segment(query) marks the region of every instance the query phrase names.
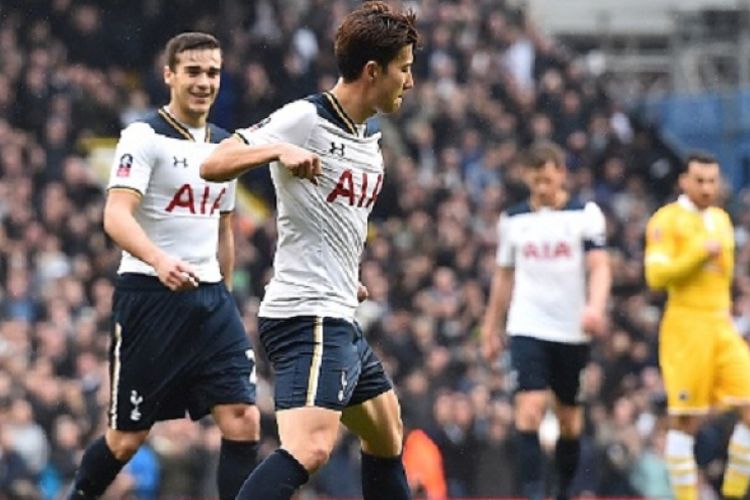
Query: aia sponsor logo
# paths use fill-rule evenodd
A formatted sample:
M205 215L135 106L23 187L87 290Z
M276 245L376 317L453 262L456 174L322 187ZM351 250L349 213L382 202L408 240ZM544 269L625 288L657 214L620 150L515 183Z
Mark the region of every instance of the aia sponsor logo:
M529 242L522 246L522 254L524 258L531 260L545 260L568 259L572 258L573 254L572 247L566 242L561 241L557 242Z
M378 174L373 183L374 174L369 175L365 172L361 173L361 182L358 187L355 183L354 174L351 169L346 169L342 173L338 180L336 185L326 198L329 203L334 203L340 196L350 206L369 208L374 204L382 188L383 174Z
M205 185L202 189L194 187L188 184L184 184L177 190L168 204L165 208L166 211L171 213L176 209L186 210L191 214L213 215L221 206L221 201L226 192L226 188L221 188L217 195L215 189L212 193L211 186Z

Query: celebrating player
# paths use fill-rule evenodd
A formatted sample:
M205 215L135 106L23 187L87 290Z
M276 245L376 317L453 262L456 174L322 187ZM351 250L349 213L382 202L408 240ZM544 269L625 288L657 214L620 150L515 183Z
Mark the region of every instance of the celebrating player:
M410 498L401 458L402 428L399 405L391 383L353 318L357 303L359 264L367 233L368 216L383 185L384 166L379 144L380 134L374 121L367 120L378 112L390 113L399 109L404 93L412 87L413 49L418 40L414 13L393 11L386 3L368 2L346 16L336 33L335 53L341 77L332 90L288 104L252 128L237 131L236 138L222 143L205 161L200 172L206 179L218 181L234 178L247 170L270 161L278 203L278 243L274 261L274 273L260 308L260 338L276 372L275 401L281 448L265 459L246 482L237 498L266 500L287 499L327 460L335 442L340 421L361 438L363 492L366 500L396 500Z
M255 403L254 356L230 291L234 256L231 218L235 197L235 182L208 183L199 177L199 165L219 141L230 134L205 120L219 89L222 54L217 39L205 33L183 33L170 40L166 46L167 62L163 76L172 96L168 105L123 130L111 174L104 216L105 231L123 250L113 302L113 335L110 359L111 399L108 412L109 426L105 435L92 443L84 453L69 499L98 499L145 440L155 421L185 417L186 410L194 420L211 413L223 436L218 471L220 499L233 499L255 464L260 418Z

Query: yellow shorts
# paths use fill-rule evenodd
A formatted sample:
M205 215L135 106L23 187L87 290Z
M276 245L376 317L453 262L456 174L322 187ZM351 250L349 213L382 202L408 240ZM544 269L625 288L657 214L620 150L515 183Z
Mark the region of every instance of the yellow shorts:
M695 312L680 308L668 308L661 323L659 358L668 400L669 414L704 414L713 406L730 406L750 403L750 349L734 328L728 316Z

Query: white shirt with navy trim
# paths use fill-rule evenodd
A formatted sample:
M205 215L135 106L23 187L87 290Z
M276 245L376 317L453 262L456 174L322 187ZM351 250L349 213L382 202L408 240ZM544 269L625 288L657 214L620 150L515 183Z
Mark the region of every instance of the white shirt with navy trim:
M528 336L546 340L575 344L589 342L589 336L581 329L581 316L586 304L586 272L585 255L588 250L604 248L606 243L605 218L600 208L593 202L582 204L571 200L562 210L545 208L532 210L527 201L501 213L498 225L499 240L496 261L500 267L514 267L514 283L505 331L510 335Z
M383 160L379 145L380 133L367 126L356 125L336 108L338 104L330 94L317 94L286 105L255 126L237 131L238 136L251 145L284 142L294 144L317 154L321 158L322 174L315 184L309 180L296 178L285 168L277 163L271 164L270 170L277 197L278 242L274 259L274 274L266 289L259 313L262 317L281 318L305 315L343 318L352 321L358 304L357 297L360 261L367 235L369 215L382 188L384 172Z
M189 129L178 123L174 124L168 121L174 119L162 110L140 121L131 124L122 131L117 147L107 188L131 189L143 197L134 214L136 220L154 244L171 256L182 259L193 266L202 282L218 282L222 279L217 256L219 220L220 213L233 211L235 204L236 181L215 183L201 179L199 169L202 162L213 150L218 142L230 134L211 124L208 129ZM151 266L123 250L118 273L157 274Z

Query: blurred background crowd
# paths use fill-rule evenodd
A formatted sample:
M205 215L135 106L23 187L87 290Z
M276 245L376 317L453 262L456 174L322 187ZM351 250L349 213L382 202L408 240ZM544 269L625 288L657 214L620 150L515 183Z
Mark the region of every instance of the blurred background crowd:
M400 393L408 436L405 457L412 487L437 499L443 489L455 497L517 495L512 420L512 384L507 360L490 367L479 357L478 332L494 264L496 219L503 208L526 195L515 156L534 139L551 139L566 147L570 189L577 198L599 202L607 216L614 277L610 333L596 344L582 384L587 402L584 453L575 492L598 495L669 496L668 481L660 454L664 436L663 391L657 365L657 329L662 297L648 292L641 277L644 223L656 207L672 196L677 158L653 130L630 118L606 76L591 76L577 55L538 31L520 9L501 0L403 1L417 10L424 44L414 67L416 87L406 98L402 112L383 121L387 178L374 212L361 275L371 297L360 307L359 320L386 365ZM54 498L70 481L84 446L104 429L108 387L107 361L112 282L120 253L103 234L101 219L105 191L88 158L90 147L101 137L116 138L121 128L167 100L159 50L170 36L189 28L215 33L225 46L222 88L212 120L229 129L254 123L287 101L333 86L336 76L331 43L334 28L352 4L346 0L226 1L217 4L190 0L112 0L104 3L69 0L2 0L0 20L0 492L16 498ZM220 435L213 424L183 420L160 424L112 488L112 498L214 497ZM275 241L272 192L267 172L260 170L242 180L269 214L237 214L235 295L250 336L257 336L256 310L270 271ZM359 496L358 443L344 432L331 461L307 487L303 495L345 498ZM735 318L743 334L750 331L750 210L750 197L727 189L725 200L737 223L738 255ZM271 373L259 352L265 451L275 448ZM720 470L709 449L723 437L721 425L707 429L707 472ZM551 450L558 430L552 416L543 424L542 441Z

